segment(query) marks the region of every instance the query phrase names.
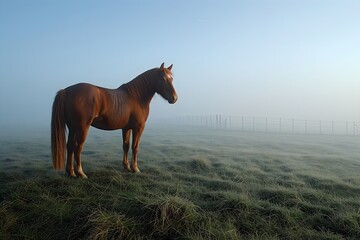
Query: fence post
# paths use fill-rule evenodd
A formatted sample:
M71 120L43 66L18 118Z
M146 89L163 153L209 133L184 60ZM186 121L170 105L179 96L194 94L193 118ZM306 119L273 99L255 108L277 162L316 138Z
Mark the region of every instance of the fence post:
M268 130L268 119L266 116L265 121L265 132L269 131Z
M241 128L243 132L244 128L243 130L244 124L244 117L242 116Z
M253 117L253 131L255 131L255 117Z
M282 129L282 120L280 117L279 122L279 133L281 133Z
M353 125L353 134L356 135L356 124L354 120Z

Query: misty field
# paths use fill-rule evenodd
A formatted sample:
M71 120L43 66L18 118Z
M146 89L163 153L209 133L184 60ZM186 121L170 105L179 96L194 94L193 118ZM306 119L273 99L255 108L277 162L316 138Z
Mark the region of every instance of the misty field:
M89 179L68 179L63 172L55 172L52 168L50 148L50 133L45 129L30 129L12 134L8 131L1 131L0 140L0 239L360 239L360 138L356 136L334 136L277 134L184 128L180 129L160 128L146 128L140 145L139 160L140 175L122 171L122 152L121 131L107 132L91 129L83 151L83 165Z

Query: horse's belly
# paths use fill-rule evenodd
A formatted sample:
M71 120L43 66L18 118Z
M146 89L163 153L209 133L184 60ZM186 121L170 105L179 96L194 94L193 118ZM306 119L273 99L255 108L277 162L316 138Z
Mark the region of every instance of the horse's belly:
M126 127L125 121L110 121L106 118L102 117L96 117L91 124L91 126L92 126L99 129L104 130L114 130L121 129Z
M96 117L90 125L94 127L103 130L113 130L120 129L128 127L128 119L122 118L121 117L115 120L116 119L111 119L111 120L105 117Z

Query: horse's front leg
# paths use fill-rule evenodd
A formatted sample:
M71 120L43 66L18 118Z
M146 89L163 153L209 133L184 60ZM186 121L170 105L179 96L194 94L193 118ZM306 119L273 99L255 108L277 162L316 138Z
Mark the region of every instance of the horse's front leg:
M138 167L137 161L139 144L142 133L144 129L144 126L142 125L137 128L133 129L132 149L132 155L131 168L133 172L137 173L141 172L140 171Z
M123 166L125 170L130 171L131 171L128 161L128 154L130 146L130 137L131 129L124 129L122 130L123 142Z

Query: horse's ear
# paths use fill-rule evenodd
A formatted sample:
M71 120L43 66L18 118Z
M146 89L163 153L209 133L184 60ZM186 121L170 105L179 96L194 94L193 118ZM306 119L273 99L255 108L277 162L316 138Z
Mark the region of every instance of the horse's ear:
M173 64L172 64L168 67L168 70L172 71L171 70L173 66Z
M164 68L164 62L163 62L160 67L160 70L163 70Z

